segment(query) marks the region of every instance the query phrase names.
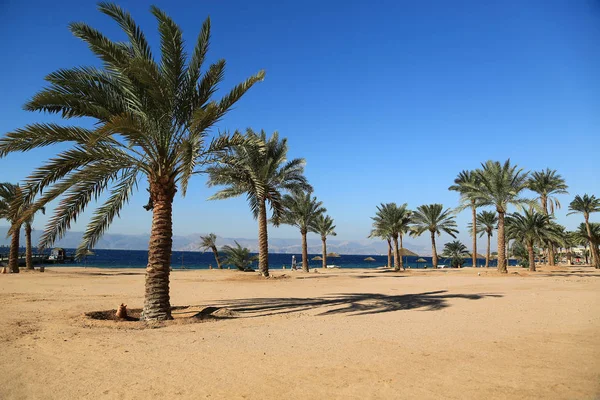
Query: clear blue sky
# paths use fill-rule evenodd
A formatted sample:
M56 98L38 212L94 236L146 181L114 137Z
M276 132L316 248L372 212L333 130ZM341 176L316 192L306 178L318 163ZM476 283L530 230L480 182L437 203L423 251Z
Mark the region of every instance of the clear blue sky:
M558 221L572 228L580 222L580 217L565 217L567 206L573 194L600 194L599 166L600 88L600 7L596 1L543 0L477 1L338 1L201 1L155 2L181 25L188 43L194 42L203 20L210 14L213 26L210 59L226 58L228 67L223 88L228 88L262 68L267 71L266 80L255 87L219 125L219 129L246 128L277 130L290 141L290 156L307 158L306 174L337 224L339 239L358 239L367 236L376 204L383 202L409 203L410 207L437 202L449 207L457 206L457 194L446 190L460 170L476 168L481 161L510 159L529 170L556 168L566 179L572 195L559 197L563 205ZM0 132L6 132L30 122L56 120L48 116L21 111L25 101L44 85L43 77L56 69L98 63L84 43L71 35L66 26L71 21L85 21L118 41L125 38L111 19L97 12L92 1L5 1L0 2L1 27L0 100ZM194 182L185 199L176 198L174 216L175 234L213 231L227 237L256 237L256 225L243 198L209 203L206 198L214 192L201 177ZM19 181L57 149L45 149L0 160L0 181ZM142 188L110 233L148 233L151 216L140 207L148 200ZM158 55L156 24L145 1L119 1L145 30ZM298 237L294 228L270 229L272 237ZM468 243L466 228L468 212L458 217L462 240ZM90 212L73 227L82 230ZM48 217L39 216L36 224L39 229Z

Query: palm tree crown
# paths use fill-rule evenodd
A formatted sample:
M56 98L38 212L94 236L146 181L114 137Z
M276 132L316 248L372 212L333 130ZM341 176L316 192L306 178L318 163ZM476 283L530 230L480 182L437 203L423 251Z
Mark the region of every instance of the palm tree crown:
M546 169L546 170L532 172L528 182L528 188L539 195L538 199L546 214L554 214L554 210L560 208L560 202L554 195L561 194L567 194L568 187L560 174L555 170Z
M200 240L199 247L200 249L205 251L208 250L212 250L212 248L216 246L216 240L217 236L213 233L210 233L204 236L200 236L201 242Z
M584 194L583 196L577 195L575 196L574 200L570 203L569 208L570 211L567 215L578 213L583 213L585 220L589 219L590 214L596 212L600 212L600 198L597 198L593 195Z
M556 225L551 223L551 218L547 215L534 211L524 210L523 214L515 213L506 217L506 233L508 238L520 241L526 246L529 252L529 267L531 271L535 271L535 261L533 255L533 250L535 245L542 244L547 241L561 241L561 234Z
M427 231L431 233L432 249L432 255L433 267L437 268L438 259L435 239L435 235L439 235L444 232L455 238L458 231L456 228L455 216L450 209L443 210L443 204L431 204L420 206L413 212L412 221L413 222L411 235L418 236Z
M476 233L479 233L481 238L485 233L493 237L493 231L497 228L498 218L496 212L487 211L483 211L477 214L477 218ZM472 229L472 226L469 227Z
M235 247L227 245L223 246L222 250L225 254L224 263L235 266L241 271L251 271L252 262L256 260L258 256L252 256L249 249L241 246L236 240L235 243Z
M400 253L398 239L410 229L411 218L412 212L407 208L407 204L405 203L398 207L395 203L383 203L379 206L377 206L377 211L375 217L372 217L374 230L389 236L394 242L394 266L396 270L403 269L402 260Z
M503 163L490 160L483 164L481 169L476 171L479 177L480 189L476 195L476 202L482 206L491 206L495 207L499 217L498 228L498 271L507 273L506 263L505 235L504 230L504 217L510 204L520 206L527 204L531 206L533 201L520 197L521 192L527 187L527 183L528 173L519 168L515 165L511 165L510 159Z
M282 200L284 210L281 219L274 223L281 223L294 226L299 228L302 238L302 263L304 272L308 272L308 257L306 236L310 228L319 216L327 211L322 205L322 202L318 201L316 197L312 197L310 192L303 193L293 192L292 195L285 195Z
M268 202L272 211L272 220L275 225L279 224L284 208L282 201L282 191L311 191L312 187L308 184L304 174L305 159L287 160L288 144L285 138L280 140L279 135L276 131L268 139L264 130L258 134L248 128L245 135L245 142L230 149L226 158L220 163L207 169L209 177L208 186L222 185L226 187L213 195L210 199L225 199L246 194L251 209L254 216L258 220L259 234L259 268L263 276L269 276L268 263L268 243L266 202Z
M161 45L160 62L155 61L145 36L129 14L115 4L99 3L99 10L116 21L128 38L128 42L114 42L95 29L83 23L72 23L69 28L73 34L87 43L92 52L102 61L102 67L80 67L59 70L45 77L50 85L34 96L25 106L26 110L61 114L63 118L88 117L95 121L93 128L47 124L32 124L7 134L0 142L0 158L12 152L24 151L67 141L73 145L34 171L28 180L31 197L44 191L30 210L31 214L47 203L63 195L46 227L39 245L46 247L62 236L90 201L98 199L101 193L109 191L108 199L96 210L89 223L78 251L80 256L95 244L127 202L142 178L148 181L150 197L148 208L154 212L146 277L146 297L142 319L171 319L168 291L170 261L172 249L172 202L177 189L184 195L191 177L220 156L223 149L240 141L239 134L231 138L224 135L208 142L209 131L255 83L263 79L264 72L260 72L236 86L220 100L214 100L213 96L224 77L225 61L221 59L202 72L209 44L211 24L209 18L205 21L189 58L185 53L182 32L179 26L160 9L151 6L151 12L157 18Z
M309 230L320 235L322 242L322 267L326 269L327 263L327 247L326 240L327 236L335 236L337 235L335 231L336 226L333 223L333 219L329 216L321 214L314 219L312 224L310 225Z
M451 242L445 243L443 251L441 256L449 258L452 260L452 267L461 267L464 263L464 259L470 256L467 248L464 244L457 240Z

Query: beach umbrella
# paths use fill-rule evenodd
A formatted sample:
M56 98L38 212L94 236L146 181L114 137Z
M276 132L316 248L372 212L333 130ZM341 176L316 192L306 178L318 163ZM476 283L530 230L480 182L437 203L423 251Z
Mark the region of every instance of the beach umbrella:
M321 256L316 256L311 259L313 261L321 261L323 260Z
M428 262L423 258L419 258L415 261L419 263L424 262Z
M405 248L399 248L400 256L418 256L418 254L411 251Z
M337 258L342 257L337 253L333 252L328 254L327 253L327 257L332 258Z
M372 257L368 257L364 259L364 261L368 261L372 262L373 261L377 261Z

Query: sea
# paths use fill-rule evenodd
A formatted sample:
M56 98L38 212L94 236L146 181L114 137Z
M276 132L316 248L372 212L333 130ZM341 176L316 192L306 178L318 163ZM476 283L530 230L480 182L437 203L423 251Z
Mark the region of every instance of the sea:
M106 268L146 268L148 251L144 250L119 250L95 249L91 255L80 261L56 266L80 266ZM212 252L173 251L171 265L173 269L209 269L209 265L216 269L215 259ZM387 264L387 255L351 255L343 254L339 257L328 257L327 261L328 265L335 265L341 268L377 268ZM293 254L286 254L270 253L269 258L269 265L271 269L278 269L283 267L290 268ZM405 268L424 268L433 266L431 257L404 256L403 260ZM312 258L321 254L309 254L309 268L317 268L323 266L321 261L313 261ZM450 259L440 258L437 265L450 265ZM298 267L301 266L301 254L295 254ZM478 259L478 267L485 266L485 259ZM75 249L65 249L68 255L74 253ZM470 258L463 264L470 267L472 263ZM254 261L252 267L258 269L258 261ZM364 261L368 257L372 257L376 261ZM490 260L491 266L495 266L495 260ZM426 262L417 262L421 257ZM515 264L515 260L511 260L511 265ZM230 267L226 265L224 269Z

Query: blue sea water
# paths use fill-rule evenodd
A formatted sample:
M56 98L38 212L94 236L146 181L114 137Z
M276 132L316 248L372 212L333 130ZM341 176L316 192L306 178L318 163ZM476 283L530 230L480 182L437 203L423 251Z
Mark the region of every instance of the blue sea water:
M78 262L74 265L105 268L145 268L147 261L147 250L114 250L96 249L93 256L87 257L85 261ZM172 269L208 269L210 264L214 269L216 265L212 251L207 253L183 251L174 251L172 255ZM371 255L376 261L365 261L368 255L344 255L338 258L328 258L328 263L344 268L374 268L383 266L387 264L387 256ZM269 266L273 269L279 269L283 266L290 267L292 254L283 254L271 253L269 257ZM407 256L403 258L405 267L416 268L432 267L431 257L422 257L426 262L416 262L419 257ZM310 268L317 268L322 266L321 261L309 261ZM450 260L441 258L437 264L450 266ZM298 266L301 267L301 254L295 254ZM478 266L484 266L485 259L478 259ZM471 266L471 259L467 259L464 266ZM321 254L309 254L309 260L316 256ZM253 267L258 269L258 262L254 261ZM491 260L492 266L495 266L495 260ZM73 262L64 266L74 266ZM66 249L69 255L73 250Z

